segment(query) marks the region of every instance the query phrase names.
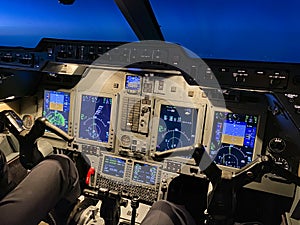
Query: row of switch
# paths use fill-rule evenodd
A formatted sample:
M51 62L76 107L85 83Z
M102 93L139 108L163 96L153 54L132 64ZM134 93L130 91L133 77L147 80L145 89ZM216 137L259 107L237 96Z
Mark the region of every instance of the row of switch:
M0 52L0 64L5 63L3 64L11 63L27 65L33 66L34 62L34 55L29 53L23 53L5 52Z

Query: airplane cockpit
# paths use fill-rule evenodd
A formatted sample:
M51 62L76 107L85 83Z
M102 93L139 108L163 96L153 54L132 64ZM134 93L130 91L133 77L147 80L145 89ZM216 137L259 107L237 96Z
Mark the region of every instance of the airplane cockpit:
M300 150L300 57L296 40L300 39L299 17L296 9L299 3L289 2L282 3L232 2L227 5L221 1L199 1L183 2L147 0L83 1L49 0L37 3L33 1L24 2L13 0L4 4L0 12L1 23L0 52L0 148L4 153L14 177L19 183L26 176L31 162L20 154L20 148L26 145L18 138L24 132L31 135L30 141L41 140L37 147L44 157L49 154L65 154L75 161L80 154L88 163L87 168L79 167L79 174L83 174L79 201L85 202L84 206L73 215L73 225L129 225L141 224L154 202L164 200L185 206L197 224L256 224L271 225L282 224L295 225L300 224L300 174L299 170ZM285 8L282 16L278 11Z

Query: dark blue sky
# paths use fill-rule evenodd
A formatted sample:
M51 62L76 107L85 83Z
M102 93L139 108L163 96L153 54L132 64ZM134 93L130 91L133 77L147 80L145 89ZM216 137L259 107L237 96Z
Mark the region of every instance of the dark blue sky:
M115 4L113 0L78 0L72 5L60 5L57 0L41 0L43 1L31 0L22 1L20 0L12 0L8 1L1 1L0 6L0 45L20 45L28 47L35 47L41 38L46 37L86 40L128 40L132 41L137 39Z
M277 1L273 0L192 0L185 1L163 0L150 0L166 40L179 43L204 58L234 59L285 62L300 62L300 18L299 13L300 1L294 0ZM45 0L41 1L33 0L12 0L0 2L0 46L14 46L35 47L41 38L46 37L85 40L137 41L137 39L115 4L113 0L76 0L72 6L59 5L57 0Z

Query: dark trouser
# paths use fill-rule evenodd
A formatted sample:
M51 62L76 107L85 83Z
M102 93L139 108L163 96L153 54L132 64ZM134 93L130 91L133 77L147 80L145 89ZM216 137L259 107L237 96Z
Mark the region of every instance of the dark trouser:
M44 218L45 218L50 210L56 208L62 201L65 205L66 201L71 205L75 202L80 193L80 189L78 179L78 172L73 162L67 157L63 155L49 155L35 167L32 170L21 183L0 200L0 225L34 225L39 223Z
M11 176L10 175L7 162L6 159L5 155L0 149L0 199L2 199L8 192L14 188L15 184L13 181Z
M151 208L142 222L141 225L195 225L195 221L194 220L190 214L185 208L184 206L175 204L167 201L162 200L153 204Z

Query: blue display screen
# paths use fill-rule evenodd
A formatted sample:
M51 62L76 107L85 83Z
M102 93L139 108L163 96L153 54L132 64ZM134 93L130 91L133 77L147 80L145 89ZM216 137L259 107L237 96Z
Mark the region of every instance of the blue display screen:
M125 171L125 167L126 161L122 159L110 156L105 156L104 159L103 167L102 172L105 174L110 175L116 177L123 178L124 176Z
M139 76L127 75L126 78L125 88L128 90L136 91L140 90L141 86L141 77Z
M214 120L212 136L210 146L210 154L216 163L221 165L238 168L241 168L251 162L253 155L257 133L258 120L258 116L254 115L223 112L215 112L214 116Z
M112 98L95 96L87 95L82 95L81 102L80 121L79 138L81 138L95 141L107 143L109 138L110 124L111 112L112 102Z
M160 112L160 118L158 127L158 131L156 151L163 151L171 149L183 147L193 145L195 140L195 136L197 123L198 109L187 107L176 106L168 105L161 105Z
M70 107L70 93L60 91L46 90L45 89L44 94L43 116L50 122L54 125L66 132L68 132L69 115Z
M133 171L132 178L133 181L141 183L146 184L154 185L156 183L157 167L158 166L154 166L147 164L135 162L134 165Z

